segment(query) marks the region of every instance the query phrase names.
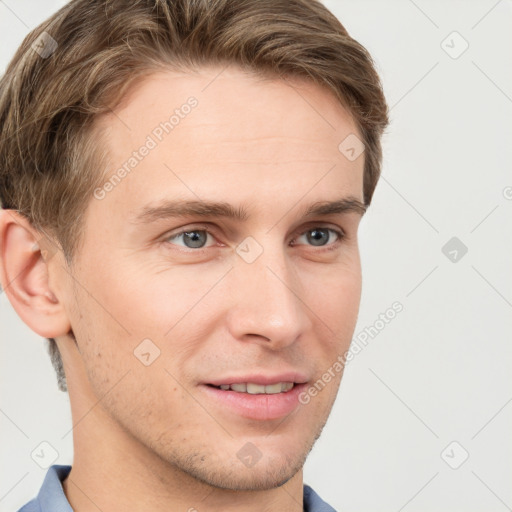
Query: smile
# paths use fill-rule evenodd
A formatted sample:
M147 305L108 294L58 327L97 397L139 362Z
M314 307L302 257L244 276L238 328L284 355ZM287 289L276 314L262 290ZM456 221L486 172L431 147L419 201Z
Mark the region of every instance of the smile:
M286 392L292 389L294 386L294 382L280 382L273 384L264 385L255 383L247 382L248 383L222 384L214 387L225 391L232 390L240 393L257 394L276 394Z
M205 395L206 400L210 403L212 408L218 408L220 414L233 414L247 419L265 421L282 418L290 414L300 405L298 397L308 384L288 381L280 381L269 384L265 384L249 382L242 382L231 384L204 384L200 387Z

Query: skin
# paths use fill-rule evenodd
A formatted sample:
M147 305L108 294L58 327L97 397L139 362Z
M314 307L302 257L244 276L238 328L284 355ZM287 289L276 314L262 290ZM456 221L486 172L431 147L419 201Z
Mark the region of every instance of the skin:
M102 200L91 199L86 212L83 243L70 269L59 250L51 256L32 248L41 235L14 211L3 211L0 220L2 284L21 319L40 336L56 338L64 362L73 418L74 462L64 486L65 493L75 511L200 511L302 511L303 463L328 418L341 380L340 372L318 395L283 419L263 421L246 419L209 401L200 384L227 375L259 372L272 375L289 368L304 373L312 385L348 348L356 325L361 293L361 272L357 233L362 214L353 211L303 220L300 209L314 202L353 196L363 202L363 156L350 162L337 148L349 133L359 133L350 115L327 90L309 82L294 80L261 80L233 68L204 68L193 73L158 72L147 77L132 90L115 114L104 115L96 122L105 129L110 158L109 177L151 133L152 129L193 95L199 105ZM246 206L249 220L176 218L145 225L129 222L133 213L146 204L167 198L189 200L198 198ZM171 234L206 223L211 230L201 255L186 247L184 237L168 240ZM246 263L235 250L247 236L253 237L264 251L253 263ZM134 349L147 337L162 351L149 367L134 356ZM332 232L325 246L313 246L306 235L314 228L342 229L347 237L339 242ZM263 454L255 466L245 467L236 454L249 441Z

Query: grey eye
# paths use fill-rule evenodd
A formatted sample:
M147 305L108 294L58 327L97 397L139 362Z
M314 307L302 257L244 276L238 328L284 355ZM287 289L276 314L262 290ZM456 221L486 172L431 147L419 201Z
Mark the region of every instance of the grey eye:
M167 240L168 242L173 243L172 241L182 239L182 243L174 244L188 248L195 249L203 248L205 246L208 239L209 232L205 230L198 230L193 230L183 231L171 236Z
M329 239L329 232L330 230L326 228L322 229L316 229L316 228L307 232L307 239L312 245L317 246L325 245L325 244Z
M317 227L309 230L302 233L298 239L305 237L307 240L307 244L318 247L326 245L332 245L332 242L336 243L336 240L341 240L345 237L343 233L331 228L323 227ZM335 234L335 239L333 242L331 239L331 234Z

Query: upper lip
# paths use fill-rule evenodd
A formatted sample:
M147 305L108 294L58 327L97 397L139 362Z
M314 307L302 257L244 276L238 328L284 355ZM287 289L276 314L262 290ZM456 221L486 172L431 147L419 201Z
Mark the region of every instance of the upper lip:
M269 385L284 382L291 382L297 384L301 384L308 381L307 377L303 374L295 371L291 371L272 375L257 374L235 375L222 377L206 382L206 384L217 386L229 384L246 383L251 383L263 385Z

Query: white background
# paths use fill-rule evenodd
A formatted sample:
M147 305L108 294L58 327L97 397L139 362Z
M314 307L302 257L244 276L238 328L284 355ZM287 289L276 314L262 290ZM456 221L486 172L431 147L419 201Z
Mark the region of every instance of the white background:
M512 3L506 0L456 1L397 0L393 1L331 0L325 2L357 40L366 46L376 61L391 109L391 124L385 136L383 175L359 230L363 273L363 298L354 338L373 324L397 300L405 308L363 347L346 369L338 400L330 418L305 467L305 481L339 511L512 511L512 390L510 375L512 364L512 148ZM0 297L0 432L0 511L14 511L37 494L46 471L38 467L29 454L44 439L59 451L58 464L72 464L71 420L68 395L57 390L56 379L42 339L23 325L2 293ZM59 1L0 0L0 68L2 72L25 35L64 3ZM441 250L455 236L469 249L454 263ZM470 47L457 58L451 58L463 49L464 39ZM457 469L450 468L459 464L467 452L469 458Z

